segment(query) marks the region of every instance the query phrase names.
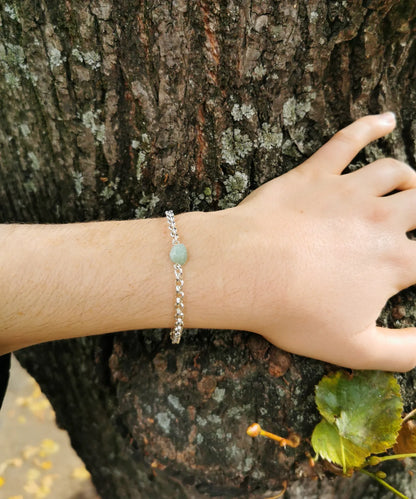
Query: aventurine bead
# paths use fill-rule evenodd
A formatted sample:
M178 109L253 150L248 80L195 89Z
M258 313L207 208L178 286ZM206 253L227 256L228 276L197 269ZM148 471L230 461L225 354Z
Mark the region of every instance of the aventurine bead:
M180 244L177 244L173 245L169 255L171 260L174 264L178 264L183 265L187 260L187 252L186 248L184 244L178 243Z

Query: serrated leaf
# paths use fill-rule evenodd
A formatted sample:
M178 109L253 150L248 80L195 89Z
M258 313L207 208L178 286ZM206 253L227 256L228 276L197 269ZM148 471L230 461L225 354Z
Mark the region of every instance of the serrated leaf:
M311 442L315 452L325 459L343 467L344 473L348 469L361 467L368 456L367 452L350 441L341 437L338 430L335 426L324 420L322 420L314 429Z
M358 371L349 376L339 370L334 374L324 377L316 387L316 403L319 411L326 421L334 426L341 437L362 450L360 454L367 455L381 453L392 447L396 440L401 424L402 403L399 386L395 377L391 374L379 371ZM356 466L352 461L346 464L347 468Z

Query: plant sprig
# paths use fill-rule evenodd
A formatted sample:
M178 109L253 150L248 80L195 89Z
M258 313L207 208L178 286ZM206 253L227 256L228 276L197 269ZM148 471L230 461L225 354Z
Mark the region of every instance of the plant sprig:
M315 461L320 457L341 467L344 475L350 477L356 470L371 477L402 499L409 499L385 481L386 474L381 471L373 473L365 468L375 466L386 461L416 457L416 425L408 423L410 419L416 416L416 408L402 419L403 404L398 383L393 374L377 371L356 371L352 375L340 370L322 378L316 387L315 401L322 418L313 431L311 442L316 454ZM294 433L286 438L278 436L262 429L259 424L255 423L248 428L247 433L253 437L260 435L278 441L280 446L298 447L301 438ZM395 454L379 455L391 450L394 445ZM400 449L414 451L406 453L400 452ZM405 444L399 444L399 434Z

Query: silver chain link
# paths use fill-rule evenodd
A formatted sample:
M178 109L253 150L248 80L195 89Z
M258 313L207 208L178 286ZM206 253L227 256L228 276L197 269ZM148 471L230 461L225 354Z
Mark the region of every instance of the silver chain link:
M175 324L170 333L170 337L173 344L179 344L184 327L184 298L183 285L184 285L182 265L175 263L173 265L176 283L175 288ZM165 212L173 245L179 244L179 238L174 217L174 212L170 210Z

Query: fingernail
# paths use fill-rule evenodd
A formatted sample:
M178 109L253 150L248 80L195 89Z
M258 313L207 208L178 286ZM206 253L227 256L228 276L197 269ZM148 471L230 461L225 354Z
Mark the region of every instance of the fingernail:
M383 123L387 125L391 125L396 123L396 116L394 112L389 111L379 115L379 118Z

